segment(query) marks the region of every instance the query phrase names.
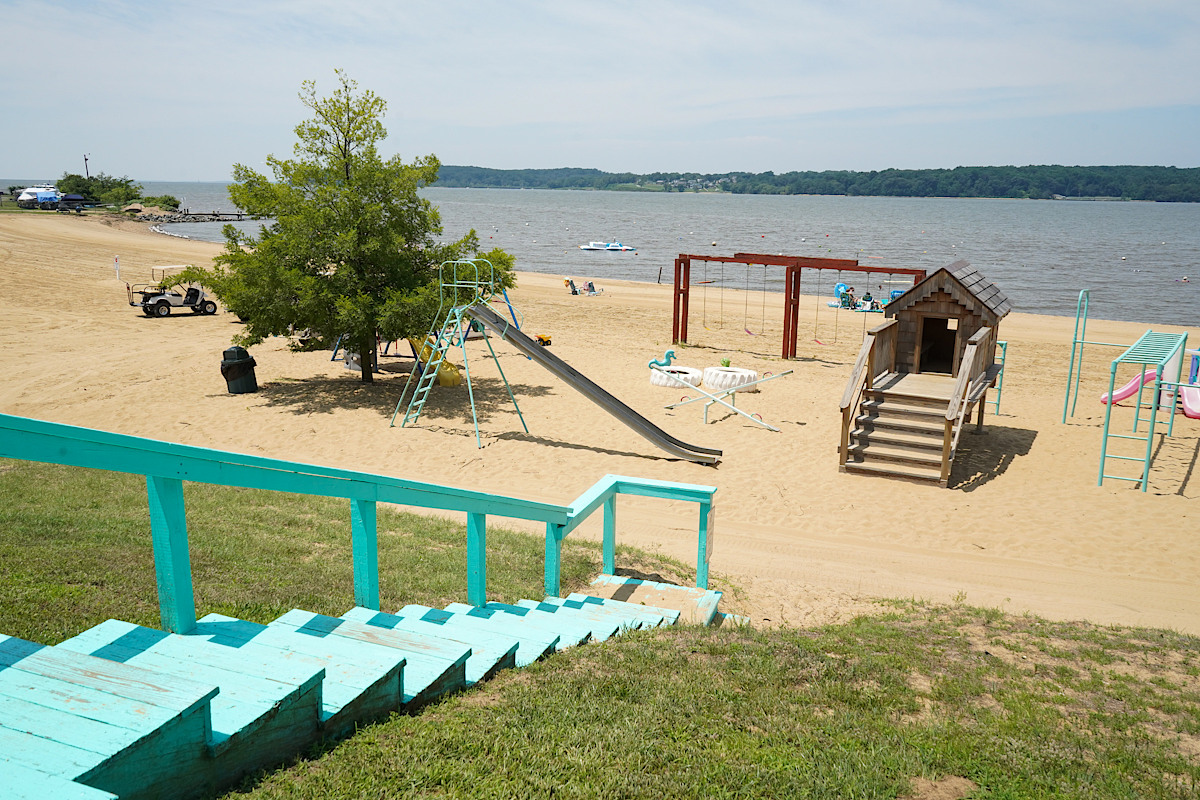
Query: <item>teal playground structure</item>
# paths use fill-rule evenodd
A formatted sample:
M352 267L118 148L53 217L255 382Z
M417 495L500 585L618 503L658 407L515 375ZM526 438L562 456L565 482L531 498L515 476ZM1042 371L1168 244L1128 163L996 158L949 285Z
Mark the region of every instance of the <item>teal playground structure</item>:
M1166 436L1173 435L1177 403L1186 399L1180 391L1189 386L1181 381L1188 335L1148 330L1132 345L1087 340L1086 329L1090 300L1090 290L1081 290L1077 303L1077 311L1062 421L1075 412L1082 369L1084 344L1123 348L1123 352L1110 362L1109 388L1100 401L1106 405L1101 446L1098 485L1102 486L1106 478L1138 483L1144 493L1147 489L1159 412L1166 413ZM1131 433L1125 434L1114 433L1112 429L1112 411L1117 402L1136 395ZM1109 461L1139 463L1140 474L1132 475L1110 472ZM1126 364L1138 368L1134 378L1117 390L1117 369ZM1111 446L1125 441L1138 442L1138 451L1133 455L1111 452ZM1185 402L1183 411L1188 412L1190 406Z
M145 475L162 630L109 620L58 645L48 646L0 635L0 786L5 800L196 798L231 785L242 775L290 759L322 738L351 732L358 724L398 709L410 709L488 678L502 669L524 666L566 647L601 640L627 629L674 624L685 614L704 625L717 619L720 593L708 589L716 488L608 475L569 505L557 505L391 477L213 450L0 414L0 457ZM217 614L196 617L183 489L187 481L348 499L355 605L339 618L294 609L266 626ZM466 513L466 602L438 609L409 605L390 613L380 610L376 508L382 502ZM697 587L673 587L616 576L616 504L622 494L697 504ZM545 598L508 604L487 601L487 517L529 520L545 524ZM589 593L560 597L561 542L597 509L603 512L603 572ZM636 596L641 589L679 600L653 605L612 599Z
M440 268L439 307L429 337L433 353L414 384L411 372L398 401L392 419L393 426L407 395L408 401L400 427L417 423L435 382L438 370L450 350L457 347L461 353L478 447L482 447L466 342L464 319L473 320L554 375L651 443L675 457L707 465L717 464L723 454L721 450L688 444L668 434L522 332L516 322L516 316L505 294L505 301L514 320L511 324L491 304L497 290L494 271L490 263L482 259L446 262ZM494 360L524 430L528 429L511 388L500 366L490 342L486 339L489 356Z

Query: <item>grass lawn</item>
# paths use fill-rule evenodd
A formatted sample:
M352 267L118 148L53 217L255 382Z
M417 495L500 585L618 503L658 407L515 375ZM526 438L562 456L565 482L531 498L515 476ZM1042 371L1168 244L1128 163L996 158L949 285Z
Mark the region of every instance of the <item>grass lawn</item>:
M340 742L329 742L284 768L253 778L226 798L560 797L1065 798L1194 798L1200 796L1200 639L1167 631L1053 622L978 608L894 602L890 613L814 630L672 629L636 633L567 651L410 714L396 714ZM158 627L144 482L138 477L0 460L0 632L53 644L110 616ZM337 615L353 604L347 503L264 492L185 485L198 612L218 611L265 623L293 606ZM379 517L381 594L385 610L410 602L438 605L465 597L465 531L459 524L381 510ZM541 538L490 528L489 592L499 600L541 596ZM581 587L599 567L598 548L568 540L564 549L564 591ZM691 580L686 567L623 549L617 564Z

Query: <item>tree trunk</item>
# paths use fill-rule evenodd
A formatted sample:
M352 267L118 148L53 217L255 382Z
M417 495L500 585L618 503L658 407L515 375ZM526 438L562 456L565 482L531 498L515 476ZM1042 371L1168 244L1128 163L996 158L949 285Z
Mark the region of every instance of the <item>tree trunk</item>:
M361 381L364 383L374 383L373 373L375 368L377 344L375 335L372 333L364 337L359 346L361 369Z

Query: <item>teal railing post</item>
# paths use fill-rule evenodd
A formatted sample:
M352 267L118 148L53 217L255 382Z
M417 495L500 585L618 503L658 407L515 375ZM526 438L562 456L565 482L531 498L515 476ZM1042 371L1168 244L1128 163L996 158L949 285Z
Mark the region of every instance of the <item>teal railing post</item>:
M468 573L468 604L475 606L482 606L486 604L486 514L473 512L467 514L467 551Z
M602 573L610 575L615 574L615 543L616 521L616 492L612 491L603 502L603 564Z
M147 491L151 523L152 543L162 625L165 631L181 634L187 633L195 628L196 619L182 484L182 480L147 475Z
M380 610L378 566L377 506L375 501L351 499L351 527L354 595L355 605L377 611Z
M562 541L564 537L564 526L547 521L546 526L545 551L545 568L544 589L547 595L559 597L561 574L561 555Z
M714 521L715 503L712 498L707 501L700 501L698 534L697 577L697 587L701 589L708 589L709 563L712 551L714 536Z

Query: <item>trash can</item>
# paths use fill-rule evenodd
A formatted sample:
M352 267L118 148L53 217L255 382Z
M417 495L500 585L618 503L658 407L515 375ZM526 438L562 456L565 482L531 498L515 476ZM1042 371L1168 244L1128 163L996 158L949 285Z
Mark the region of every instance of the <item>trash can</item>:
M235 394L256 392L258 388L254 369L257 363L244 347L236 346L225 350L221 364L221 372L227 383L228 392Z

